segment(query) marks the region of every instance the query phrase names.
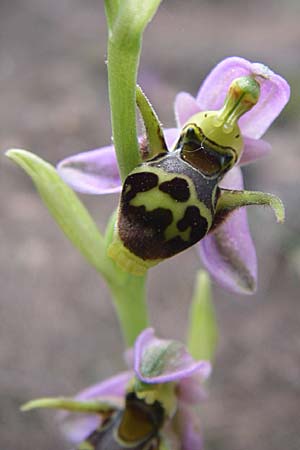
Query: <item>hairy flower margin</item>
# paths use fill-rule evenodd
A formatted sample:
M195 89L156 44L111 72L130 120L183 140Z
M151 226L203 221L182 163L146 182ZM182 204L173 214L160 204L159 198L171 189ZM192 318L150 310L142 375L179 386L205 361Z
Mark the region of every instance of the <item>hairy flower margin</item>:
M219 63L210 73L201 86L195 98L185 92L180 92L175 98L175 114L178 128L164 129L165 139L170 150L179 137L182 126L196 113L207 110L217 110L221 108L230 84L235 79L242 76L253 76L260 83L261 93L258 103L238 121L243 136L244 148L239 162L240 166L256 161L269 153L272 148L269 143L260 138L280 113L289 100L290 90L288 83L281 77L273 72L263 64L250 62L245 59L237 57L230 57ZM255 293L257 280L257 262L255 248L249 230L246 211L244 207L232 212L226 221L209 234L196 245L203 264L217 282L224 288L237 293L250 294ZM98 194L117 193L121 191L121 184L114 147L112 145L82 153L66 158L58 164L58 172L64 181L78 192L89 194ZM243 177L240 167L234 167L226 175L220 184L220 188L243 190Z
M127 352L126 356L129 364L133 369L114 376L86 389L78 394L74 399L79 402L99 401L99 405L109 402L118 406L117 411L124 411L127 392L133 392L147 404L152 404L157 400L164 408L164 418L158 439L164 450L202 450L202 436L198 428L199 417L195 408L204 398L203 382L210 374L212 365L207 361L195 361L187 351L183 344L177 341L156 338L153 328L147 328L137 338L133 349ZM107 420L107 412L100 408L94 414L78 412L60 412L59 419L65 437L74 445L79 445L100 428L103 420ZM53 407L53 399L34 400L23 406L23 410L27 410L37 407ZM128 426L134 427L134 423ZM58 403L62 398L58 398Z

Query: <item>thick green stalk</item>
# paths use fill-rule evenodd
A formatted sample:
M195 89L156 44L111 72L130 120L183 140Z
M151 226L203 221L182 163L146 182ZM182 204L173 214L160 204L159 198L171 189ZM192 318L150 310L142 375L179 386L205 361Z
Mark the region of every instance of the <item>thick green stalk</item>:
M125 343L129 347L133 345L136 338L140 333L144 329L148 326L148 322L145 287L145 277L136 277L128 274L123 280L122 284L111 283L109 285L113 298L115 307L122 331Z
M108 25L108 80L113 140L116 151L121 178L123 182L126 177L138 164L141 160L137 136L136 115L136 88L137 74L141 48L143 31L155 13L161 0L109 0L105 0L105 8ZM121 272L116 266L116 276L114 280L108 282L126 344L131 346L140 332L148 325L147 310L145 296L145 277L137 277ZM107 246L111 242L114 220L112 220L108 227L105 240Z
M112 29L118 14L120 0L105 0L104 2L105 8L105 12L107 20L108 28L110 34Z
M114 268L114 277L106 280L110 290L126 346L128 347L132 346L136 338L141 331L148 326L148 316L146 300L146 291L145 287L146 283L146 276L136 277L122 271L111 261ZM106 248L110 245L113 237L117 212L114 212L111 217L108 223L104 239Z
M137 70L141 44L141 40L139 36L134 36L129 44L126 38L122 43L119 39L109 38L108 49L108 75L112 128L113 136L119 167L121 179L124 180L130 171L134 169L140 161L140 157L137 136L135 95Z
M155 13L159 5L161 0L145 0L142 2L139 0L120 0L119 3L118 13L113 15L114 21L112 28L109 27L108 52L108 76L109 92L111 111L112 133L118 161L121 179L124 180L130 171L134 169L140 161L140 155L137 137L135 93L136 89L137 73L141 48L143 31ZM111 13L108 17L108 22L110 25L112 18ZM107 2L106 3L106 13L108 11Z

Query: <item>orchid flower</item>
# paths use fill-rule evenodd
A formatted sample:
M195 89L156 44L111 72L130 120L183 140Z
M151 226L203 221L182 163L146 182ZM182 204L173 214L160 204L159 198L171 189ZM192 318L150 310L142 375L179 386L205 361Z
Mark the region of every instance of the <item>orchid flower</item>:
M153 329L147 328L136 339L133 351L128 353L132 364L132 370L123 372L81 392L73 399L64 398L35 400L23 406L23 411L42 407L63 409L59 417L65 437L81 450L109 448L120 449L130 448L143 450L151 447L155 450L200 450L202 446L202 436L196 426L198 418L195 408L204 398L202 382L209 376L211 369L209 361L195 361L179 341L160 339L154 335Z
M164 129L164 136L168 149L172 150L179 137L181 129L190 119L200 112L205 111L214 111L220 109L223 104L230 85L236 79L240 77L253 77L260 85L260 94L257 103L238 120L243 140L243 149L237 165L241 166L257 160L268 154L271 148L269 143L260 138L279 114L289 99L290 90L286 81L262 64L258 63L253 63L238 57L232 57L224 60L215 67L205 80L195 98L185 92L179 93L175 100L175 112L178 128ZM196 245L204 265L217 282L226 289L239 293L250 294L255 291L257 279L257 264L255 248L249 231L245 207L233 211L220 223L213 227L209 233ZM114 146L107 146L102 148L78 154L65 159L58 166L58 171L63 180L75 190L86 194L102 194L120 192L121 186ZM238 191L243 190L243 179L241 170L236 164L225 176L220 184L220 188ZM143 143L141 138L141 152L143 149Z

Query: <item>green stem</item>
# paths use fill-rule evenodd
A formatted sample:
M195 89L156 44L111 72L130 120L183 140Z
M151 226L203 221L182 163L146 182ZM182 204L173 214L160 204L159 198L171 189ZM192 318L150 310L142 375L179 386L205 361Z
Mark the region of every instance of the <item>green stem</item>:
M108 75L112 128L121 179L124 180L130 171L134 169L140 161L140 156L137 138L135 96L137 72L141 43L141 37L136 35L134 39L127 37L120 38L120 33L114 33L109 36L108 49ZM120 283L116 280L108 283L111 291L115 308L126 345L132 346L137 336L148 324L145 294L145 277L135 277L123 273L116 268L121 279ZM113 233L113 227L111 223L107 230L109 237L105 242L108 246Z
M135 99L137 74L142 42L142 36L147 23L151 20L157 9L161 0L120 0L117 7L117 0L114 0L115 7L113 12L108 8L109 2L106 0L106 7L107 19L110 27L113 19L113 25L110 29L108 43L108 78L112 128L113 136L119 167L121 179L124 180L128 174L136 167L141 160L137 136L136 117L136 106Z
M112 31L112 29L118 14L119 8L119 0L105 0L104 3L105 8L105 12L107 20L109 32L110 34Z
M128 174L140 163L140 157L137 137L136 116L135 95L137 71L141 45L141 40L139 36L135 36L128 44L127 37L121 42L113 36L109 38L108 49L108 77L111 112L112 129L115 147L117 156L121 179L124 180Z
M137 74L141 48L143 31L155 13L161 0L105 0L105 9L109 29L108 48L108 81L113 139L119 166L120 176L123 182L127 176L139 163L141 159L137 135L136 116L136 88ZM137 277L124 273L115 266L115 276L113 280L107 280L113 297L114 303L126 344L132 346L137 336L148 324L147 310L145 296L145 277ZM110 244L113 233L113 218L108 227L105 240L106 247Z
M136 277L128 274L123 280L122 284L111 283L109 286L112 294L114 304L122 331L125 343L129 348L133 345L136 338L140 333L144 329L148 326L148 318L146 300L145 277Z
M120 270L111 259L114 269L114 275L111 280L107 279L107 282L111 292L115 308L125 342L128 347L132 346L137 336L148 324L145 287L146 281L146 276L138 277L133 276ZM108 223L104 239L106 248L108 247L113 238L114 231L117 212L115 211L112 215Z

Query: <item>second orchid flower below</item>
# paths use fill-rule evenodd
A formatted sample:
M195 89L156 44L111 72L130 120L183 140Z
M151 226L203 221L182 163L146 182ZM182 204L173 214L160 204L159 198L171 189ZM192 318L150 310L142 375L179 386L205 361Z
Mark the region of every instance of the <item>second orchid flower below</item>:
M61 413L60 420L65 436L80 450L151 450L202 450L202 436L196 425L199 419L197 413L194 409L204 398L203 381L209 376L211 369L209 361L195 361L179 341L159 339L155 336L152 328L144 330L138 337L133 350L128 353L127 358L133 370L119 374L83 391L74 398L59 398L34 400L23 406L23 411L35 408L56 408L70 411Z
M270 146L259 138L285 105L289 96L289 87L283 79L261 64L252 63L240 58L229 58L219 64L211 73L200 90L196 99L185 93L178 94L175 106L176 114L181 130L162 130L151 106L141 91L137 89L137 103L144 121L147 137L147 145L142 147L146 160L130 173L123 184L116 231L108 254L125 270L137 275L142 274L150 267L200 241L200 253L205 265L215 279L223 286L236 292L251 293L256 289L257 267L255 250L249 233L246 215L243 206L257 204L272 206L279 221L283 220L284 213L280 200L268 194L244 191L241 171L235 165L250 162L264 155ZM112 146L75 156L63 161L58 168L63 179L80 192L101 193L119 191L119 181Z

